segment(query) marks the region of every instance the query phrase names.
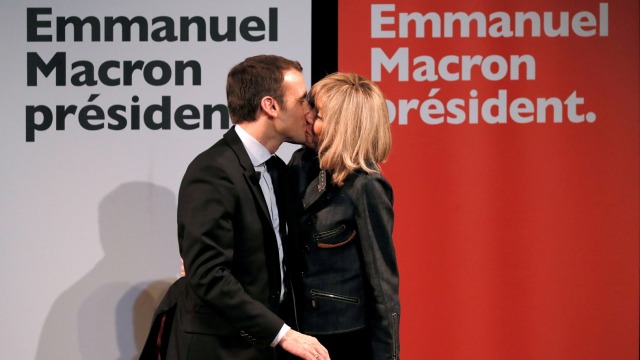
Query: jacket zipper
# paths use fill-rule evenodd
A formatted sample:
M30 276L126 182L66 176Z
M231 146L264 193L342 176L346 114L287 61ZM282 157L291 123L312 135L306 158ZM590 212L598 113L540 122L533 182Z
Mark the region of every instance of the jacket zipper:
M359 304L360 300L357 298L341 295L324 292L313 289L310 290L311 300L311 304L314 309L318 306L316 298L322 298L345 302L355 304Z
M399 327L399 314L397 313L392 313L393 328L393 332L392 336L393 338L393 342L392 359L395 359L394 360L398 358L398 349L399 341L398 337Z
M338 227L338 228L318 233L313 235L313 239L317 241L323 239L327 237L333 236L340 233L345 230L346 226L344 224Z

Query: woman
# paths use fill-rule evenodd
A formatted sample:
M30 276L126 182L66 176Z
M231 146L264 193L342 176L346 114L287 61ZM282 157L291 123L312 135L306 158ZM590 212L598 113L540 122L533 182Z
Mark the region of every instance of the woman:
M399 359L398 335L400 310L398 291L398 271L392 237L394 216L392 187L380 173L379 165L387 158L390 149L391 139L388 114L384 96L374 83L356 74L334 73L316 83L310 91L309 100L314 109L313 130L317 138L317 151L307 148L299 150L292 156L290 167L292 198L290 218L290 237L297 260L294 279L301 290L297 295L301 332L315 336L328 349L331 359Z

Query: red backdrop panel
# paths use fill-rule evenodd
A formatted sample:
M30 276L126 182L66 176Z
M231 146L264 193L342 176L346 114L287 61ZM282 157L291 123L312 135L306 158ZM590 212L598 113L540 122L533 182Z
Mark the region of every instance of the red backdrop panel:
M639 33L637 0L602 3L595 1L401 1L339 1L339 70L359 73L378 82L395 112L392 125L393 151L383 170L395 189L396 226L394 235L401 275L401 352L404 359L638 359L639 225ZM455 12L483 14L493 32L481 38L474 22L467 38L457 30L450 36L434 36L430 21L422 38L412 22L402 36L402 13L443 18ZM562 17L567 15L567 36L531 36L531 28L525 28L525 35L506 37L506 17L514 21L517 12L553 15L552 27L559 29ZM536 76L501 75L512 56L528 56ZM561 104L558 116L547 110L543 122L537 109L526 109L527 98L535 108L538 99L556 98ZM449 80L463 70L464 55L480 60L470 69L470 79ZM480 110L477 123L472 123L474 101L487 108L483 116ZM412 100L418 105L401 116L400 104ZM402 79L402 64L407 63L408 80ZM428 99L441 101L443 109ZM385 68L379 58L392 64ZM388 4L383 9L371 4ZM426 66L432 60L436 68Z

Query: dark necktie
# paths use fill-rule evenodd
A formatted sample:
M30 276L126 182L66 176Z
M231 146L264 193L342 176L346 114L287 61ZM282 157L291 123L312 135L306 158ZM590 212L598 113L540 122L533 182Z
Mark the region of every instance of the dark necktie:
M274 189L275 194L276 192L276 199L278 198L279 182L279 173L277 164L279 159L274 155L269 158L265 163L266 169L269 174L271 178L271 184L272 182Z
M284 258L284 243L286 235L286 227L285 214L283 206L283 199L281 199L281 182L279 169L280 167L278 163L282 163L281 159L274 155L269 158L265 163L266 170L270 177L274 193L276 205L278 213L279 224L280 246L282 246L283 256ZM281 302L283 298L286 286L282 282L281 285L282 290L280 300ZM286 270L284 264L281 267L283 277Z
M280 191L281 189L279 168L278 163L283 161L274 155L269 158L265 163L267 171L269 174L273 187L280 220L280 231L282 239L284 239L284 235L286 234L285 215L283 211L282 202Z

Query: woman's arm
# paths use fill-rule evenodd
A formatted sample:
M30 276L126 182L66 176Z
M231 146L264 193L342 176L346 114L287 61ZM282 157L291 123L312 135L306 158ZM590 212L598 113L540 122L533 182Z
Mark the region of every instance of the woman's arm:
M362 246L366 276L373 292L372 307L373 312L370 316L369 321L372 333L372 351L375 359L399 359L399 319L400 315L398 267L392 237L394 220L393 203L393 193L390 184L379 174L359 175L354 184L353 200L356 205L356 222Z

